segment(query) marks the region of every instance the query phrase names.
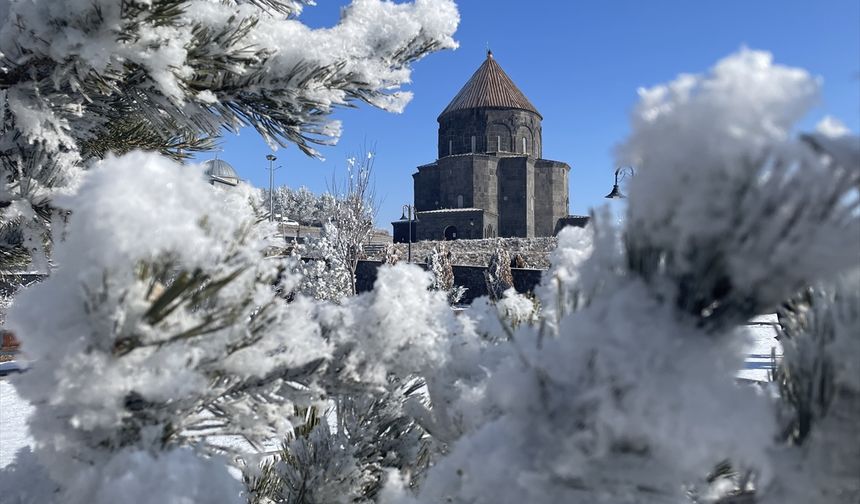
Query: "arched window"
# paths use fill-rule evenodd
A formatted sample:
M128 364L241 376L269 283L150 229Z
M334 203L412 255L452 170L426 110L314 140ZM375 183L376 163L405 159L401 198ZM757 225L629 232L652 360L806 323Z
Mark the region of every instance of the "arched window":
M493 149L497 152L505 152L514 151L516 148L516 143L512 141L510 128L506 125L501 123L493 123L488 126L485 140L488 150Z
M444 229L443 235L445 240L453 240L457 239L457 228L454 226L449 226Z
M464 200L464 198L462 194L461 194L457 196L457 207L459 208L463 208Z
M476 152L476 137L477 136L473 135L471 137L471 152L474 153Z
M528 153L527 148L527 140L524 136L522 139L522 153L526 154Z

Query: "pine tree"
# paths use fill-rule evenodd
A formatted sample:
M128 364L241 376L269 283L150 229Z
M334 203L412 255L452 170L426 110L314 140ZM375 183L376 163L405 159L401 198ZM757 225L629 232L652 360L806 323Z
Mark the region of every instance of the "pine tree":
M466 289L464 287L455 285L452 261L452 255L449 249L442 242L433 247L431 254L427 257L426 262L429 270L433 277L433 282L430 288L447 293L450 303L455 304L459 302L465 294Z
M488 292L491 299L496 300L501 299L507 290L513 288L513 279L511 269L511 265L510 254L504 247L501 242L497 242L490 257L485 276Z
M245 456L291 431L293 405L306 406L340 388L339 373L347 373L353 388L363 390L398 359L362 368L355 341L323 324L325 307L300 300L289 303L280 294L292 291L299 279L273 253L277 233L262 220L246 187L227 192L206 185L196 173L150 153L111 154L146 148L177 159L205 147L222 131L252 126L273 146L294 144L307 154L335 140L340 126L329 118L333 109L362 102L388 110L401 110L410 96L395 89L408 79L409 64L430 52L455 45L450 36L458 24L455 5L448 0L422 0L416 3L355 2L332 30L309 30L296 21L302 1L261 0L224 2L76 0L10 3L0 34L0 151L3 267L29 262L47 272L47 248L60 266L43 283L20 294L9 322L39 364L18 386L21 396L37 405L30 427L35 440L34 457L23 455L1 477L11 499L82 503L119 502L133 495L142 502L239 502L242 486L228 473L228 465L243 465Z

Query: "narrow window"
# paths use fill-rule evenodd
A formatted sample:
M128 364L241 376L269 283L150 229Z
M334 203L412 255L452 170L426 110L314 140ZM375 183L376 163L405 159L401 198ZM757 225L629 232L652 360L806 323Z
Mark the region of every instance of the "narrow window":
M453 141L449 139L448 146L448 154L449 156L452 155L453 147Z
M527 141L525 137L523 137L522 140L522 151L524 154L527 153Z
M501 135L497 136L497 152L501 152Z
M457 196L457 204L458 208L463 208L463 196L462 194Z
M472 135L474 136L471 136L471 152L474 153L476 152L476 136Z

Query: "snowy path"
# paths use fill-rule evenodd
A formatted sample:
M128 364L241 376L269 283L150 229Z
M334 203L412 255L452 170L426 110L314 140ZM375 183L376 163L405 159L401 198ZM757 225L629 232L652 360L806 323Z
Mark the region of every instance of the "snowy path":
M746 353L747 353L745 368L738 373L739 378L761 381L769 381L769 373L772 369L772 351L777 359L781 358L782 352L780 343L775 339L776 331L773 325L777 322L776 315L770 315L757 318L748 327L752 337L752 342Z
M21 448L30 445L32 441L26 425L27 418L32 410L31 405L19 397L8 377L0 378L0 468L4 467L13 461L15 453ZM15 377L12 379L24 379L25 375Z

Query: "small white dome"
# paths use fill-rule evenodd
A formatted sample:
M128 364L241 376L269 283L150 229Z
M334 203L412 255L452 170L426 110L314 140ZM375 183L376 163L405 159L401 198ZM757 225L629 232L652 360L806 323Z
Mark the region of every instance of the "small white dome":
M217 159L213 159L204 162L205 170L205 174L209 179L210 183L214 183L217 182L233 186L237 185L239 181L239 177L236 171L230 164L223 160Z

